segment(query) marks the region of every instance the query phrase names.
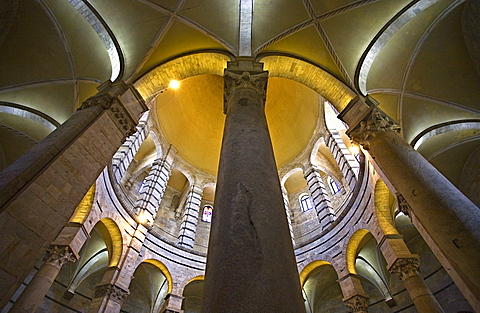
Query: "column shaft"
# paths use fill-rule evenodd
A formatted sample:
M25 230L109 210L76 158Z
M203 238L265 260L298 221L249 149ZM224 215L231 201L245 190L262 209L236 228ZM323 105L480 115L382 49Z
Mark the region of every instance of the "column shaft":
M327 146L334 157L341 170L344 177L348 184L349 188L353 191L357 182L356 174L358 176L359 166L358 161L352 156L346 146L343 142L341 138L339 133L335 131L329 132L329 130L325 139Z
M69 252L69 247L64 247L60 248L56 246L51 248L47 251L48 255L47 259L43 264L14 304L9 312L15 313L26 312L35 312L41 303L64 264L69 261L71 262L77 260L73 257L73 253Z
M415 258L411 258L407 259L397 259L397 260L390 269L390 272L396 274L403 280L405 287L418 311L424 313L442 313L444 312L434 296L431 292L423 279L418 272L419 261Z
M252 76L249 72L235 73L225 70L225 80L227 111L219 169L208 255L204 291L203 312L215 313L236 312L305 312L294 254L286 217L279 180L264 111L267 72Z
M178 242L180 245L189 248L193 248L200 209L202 196L202 189L193 186L187 196L184 213L179 233Z
M312 202L316 210L318 219L322 229L326 229L335 219L335 215L329 199L327 198L327 194L321 177L317 170L313 166L309 166L305 173L305 177L311 197Z
M159 204L163 197L171 172L171 163L172 161L167 153L167 156L163 158L155 160L149 173L144 181L144 185L139 198L135 204L135 209L139 214L142 210L148 212L148 217L153 221L157 213Z
M138 116L132 116L129 107L137 105L139 110L145 106L141 103L125 103L121 95L132 91L133 87L120 83L110 86L91 99L67 121L7 168L0 173L0 237L2 241L0 248L0 255L6 256L0 260L0 280L3 284L0 290L0 308L4 306L43 255L43 248L51 243L64 226L87 191L101 172L110 161L113 155L138 122Z
M361 99L355 98L340 115L351 127L350 136L368 150L376 162L398 193L402 194L410 206L412 221L436 256L475 310L480 311L480 241L480 210L448 180L441 174L422 156L398 135L399 127L382 112L371 104L366 104Z
M291 238L292 240L292 244L295 245L294 233L293 230L292 219L290 211L290 206L289 202L288 195L287 191L282 187L282 193L285 210Z
M120 182L132 161L134 157L141 145L148 135L148 126L146 122L146 117L142 117L142 121L137 126L137 131L132 135L128 137L119 149L115 154L112 160L112 165L114 176L118 184ZM148 111L146 114L148 117Z
M426 160L397 134L391 131L381 133L370 141L369 146L372 154L381 168L395 187L404 197L412 209L412 221L457 285L467 298L474 308L480 309L480 253L480 227L480 210L442 175Z

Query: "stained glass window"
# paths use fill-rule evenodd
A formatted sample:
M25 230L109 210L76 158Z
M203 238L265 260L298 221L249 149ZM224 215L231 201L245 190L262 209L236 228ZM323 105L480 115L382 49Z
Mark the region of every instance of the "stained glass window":
M202 221L209 223L211 223L212 219L213 209L213 207L209 205L205 205L203 209Z

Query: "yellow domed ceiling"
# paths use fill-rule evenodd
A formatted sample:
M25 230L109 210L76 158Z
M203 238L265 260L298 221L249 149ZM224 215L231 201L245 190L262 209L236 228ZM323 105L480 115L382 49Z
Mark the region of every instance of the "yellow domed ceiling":
M216 75L200 75L184 79L178 89L170 89L157 96L156 106L158 121L167 139L178 151L179 155L191 164L201 170L216 176L218 165L225 118L223 111L223 77ZM319 115L319 97L317 93L302 84L283 78L269 78L267 90L266 114L276 160L279 167L285 165L301 152L309 141L316 126Z

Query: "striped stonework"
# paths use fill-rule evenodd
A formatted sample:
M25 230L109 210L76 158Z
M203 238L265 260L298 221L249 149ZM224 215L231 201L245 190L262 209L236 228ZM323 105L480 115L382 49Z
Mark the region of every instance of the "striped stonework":
M327 197L327 193L320 174L312 164L304 172L312 202L316 210L317 216L320 224L323 229L327 228L335 219L334 212L329 199Z
M178 240L179 245L189 248L193 248L200 209L201 205L202 195L203 190L193 185L187 196L184 213L181 224L179 233Z
M158 206L164 194L171 172L172 157L171 159L167 153L167 157L156 159L153 164L151 169L144 181L143 187L140 193L140 196L135 205L135 210L138 214L143 211L148 214L152 221L155 217L158 209Z
M285 188L283 186L282 189L282 194L285 208L287 219L287 220L289 227L290 235L292 240L292 244L295 245L294 235L292 223L292 220L290 212L290 206L288 196L288 194Z
M124 175L141 145L148 135L149 129L147 122L148 112L143 115L141 120L137 126L137 131L132 135L128 137L119 149L115 154L112 160L112 164L114 176L118 184Z
M358 175L359 167L359 163L355 158L350 152L343 141L339 133L335 130L331 130L326 132L325 141L327 146L333 155L336 161L340 168L342 173L346 180L350 190L354 190L357 180L356 176Z

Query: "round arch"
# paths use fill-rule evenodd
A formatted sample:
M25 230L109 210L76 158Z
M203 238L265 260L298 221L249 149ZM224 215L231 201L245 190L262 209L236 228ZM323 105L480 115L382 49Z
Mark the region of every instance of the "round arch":
M143 261L144 263L148 263L153 265L157 267L162 273L166 278L168 283L168 293L171 293L173 288L173 280L169 270L168 269L163 263L158 260L154 259L148 259Z
M325 98L336 108L340 113L357 94L340 80L320 67L308 62L290 56L268 55L259 58L259 61L264 62L264 68L269 71L269 77L281 77L291 79L301 83L312 89Z
M90 188L77 206L72 216L69 221L70 223L74 223L83 224L89 215L92 208L95 196L96 187L96 183L94 183Z
M357 272L355 266L355 259L358 253L359 248L373 235L366 229L362 228L357 230L356 230L350 238L347 245L345 255L346 259L346 263L347 269L349 273L357 275Z
M103 236L109 252L109 267L113 267L118 265L122 254L123 246L123 241L121 232L115 221L110 218L103 218L98 222L103 224L108 232L107 234L102 234Z
M393 207L394 199L388 188L384 182L380 179L375 183L374 195L374 199L375 211L377 218L379 224L382 230L385 235L398 234L398 232L393 225L393 213L391 208Z

